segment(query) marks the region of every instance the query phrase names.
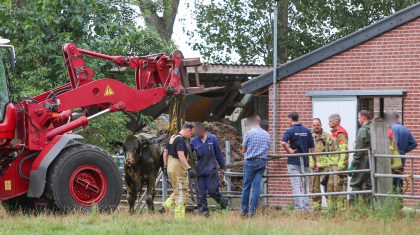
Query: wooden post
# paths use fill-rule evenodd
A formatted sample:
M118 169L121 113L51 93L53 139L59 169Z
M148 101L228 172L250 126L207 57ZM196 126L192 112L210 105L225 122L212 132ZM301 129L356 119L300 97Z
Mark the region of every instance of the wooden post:
M376 118L371 127L371 141L373 157L376 154L389 154L388 137L388 128L386 124L382 118ZM391 158L372 158L375 163L376 169L372 169L374 173L387 174L391 174ZM371 180L376 180L376 189L371 189L378 193L382 193L386 194L391 192L392 188L392 178L382 178L384 177L375 178ZM384 200L384 198L379 198L379 203L382 203Z

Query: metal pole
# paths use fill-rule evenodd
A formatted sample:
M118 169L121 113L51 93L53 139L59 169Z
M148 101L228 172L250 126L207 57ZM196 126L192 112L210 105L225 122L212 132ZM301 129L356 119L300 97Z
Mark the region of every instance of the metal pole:
M110 112L110 108L103 110L99 112L88 117L86 118L89 120L93 119L97 117L107 113Z
M358 173L370 173L370 169L359 169L361 170L341 171L319 172L315 173L306 173L286 174L271 174L263 175L263 177L298 177L305 176L309 177L314 176L333 175L339 174ZM237 172L230 172L224 174L233 177L243 177L243 173ZM412 176L416 179L417 176L416 175ZM397 175L401 178L402 177L401 175Z
M420 196L412 195L396 194L383 194L377 193L376 196L379 197L386 197L397 198L414 199L420 199Z
M162 174L162 205L165 202L168 196L168 187L167 180L168 180L165 174Z
M263 184L263 194L268 194L268 177L264 177L262 178ZM263 198L263 201L264 205L268 206L266 205L268 205L268 201L267 198ZM267 169L266 167L265 174L267 174Z
M346 195L365 194L371 194L372 192L372 190L362 190L358 191L353 191L349 192L345 191L341 192L336 192L318 193L300 194L272 194L262 195L262 197L278 197L282 198L287 197L306 197L325 196L331 196Z
M275 154L277 150L276 145L277 147L277 58L278 54L277 50L278 46L277 44L278 18L278 6L277 1L275 1L273 7L274 14L273 31L273 90L272 88L273 96L273 101L272 99L273 107L273 154ZM263 188L264 194L268 194L268 178L265 178L263 182ZM265 205L268 205L268 201L265 197L264 200ZM267 167L264 173L265 174L267 174Z
M370 173L372 188L372 197L374 198L376 190L375 174L375 170L373 162L374 160L370 150L368 150L368 157L369 163Z
M273 159L276 158L295 157L308 156L314 156L330 154L336 154L351 153L362 152L366 152L369 150L367 149L358 149L354 150L340 151L328 152L324 152L306 153L302 153L284 154L273 154L269 155L269 158ZM377 156L383 156L390 157L399 156L397 155L374 155ZM408 156L407 158L411 158L413 156L403 155L401 157ZM420 159L420 156L417 157Z
M273 53L273 141L273 151L274 155L276 153L277 137L277 128L276 124L277 120L277 71L276 73L277 67L277 35L278 15L278 7L277 2L276 0L273 7L274 9L274 34L273 38L274 42Z
M226 162L227 164L231 163L230 143L230 142L228 139L226 142L225 140L225 148ZM231 176L229 174L225 174L226 179L227 183L227 191L232 191L231 188L232 188L231 181ZM226 171L228 173L232 172L231 171L231 168L227 168Z
M357 173L369 173L370 171L370 169L360 169L362 170L343 171L337 171L323 172L309 173L305 173L287 174L271 174L265 175L262 177L300 177L304 176L309 177L315 176L334 175L340 174Z
M304 160L303 157L300 157L300 165L301 185L303 190L303 194L307 194L308 192L307 193L306 182L306 176L303 174L307 174L305 172Z
M377 173L376 172L375 177L391 178L402 178L400 179L407 178L414 178L415 180L415 177L410 175L394 174L381 174Z
M420 156L412 155L397 155L381 154L375 154L375 157L378 158L396 158L413 159L420 159Z
M411 183L411 194L413 197L414 193L414 159L411 159L410 165L410 169Z

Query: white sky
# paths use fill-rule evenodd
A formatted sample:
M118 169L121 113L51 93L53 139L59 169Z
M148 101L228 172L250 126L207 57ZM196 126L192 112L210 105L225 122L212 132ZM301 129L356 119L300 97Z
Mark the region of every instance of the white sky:
M188 29L188 31L194 31L197 27L193 12L195 7L194 0L180 0L178 11L173 30L172 39L177 46L179 50L183 52L184 57L188 58L195 57L201 57L201 61L204 62L204 59L201 55L199 51L194 51L187 43L191 40L186 33L184 29ZM240 59L239 53L233 52L229 54L230 58L230 63L236 64ZM224 0L200 0L204 3L214 2L222 4ZM193 42L200 42L204 43L200 36L194 35ZM256 64L264 64L262 57Z
M186 31L194 31L197 27L193 12L195 7L194 0L180 0L177 16L175 21L173 30L172 39L179 50L182 51L185 58L201 57L202 62L204 62L204 58L203 58L198 50L194 51L187 43L192 39L187 35ZM234 52L230 56L233 64L239 60L239 55ZM200 36L195 35L193 39L195 43L200 41L204 43ZM207 3L214 1L221 3L225 0L202 0L202 2ZM144 26L145 22L141 19L137 21L139 26ZM133 7L139 14L140 12L138 5L133 5Z
M192 57L201 57L199 51L193 51L191 47L187 43L190 39L188 35L184 31L184 27L185 28L191 31L197 28L196 22L193 18L194 0L181 0L178 8L178 12L174 26L172 37L173 40L177 46L183 53L185 58ZM194 40L201 40L197 36Z

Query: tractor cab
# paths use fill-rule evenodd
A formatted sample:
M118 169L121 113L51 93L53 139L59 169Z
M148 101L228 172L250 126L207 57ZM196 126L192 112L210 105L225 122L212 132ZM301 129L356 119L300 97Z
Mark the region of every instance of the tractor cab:
M13 46L8 44L10 40L6 39L0 38L0 123L4 121L5 117L5 113L6 107L9 102L8 78L9 74L9 70L10 68L14 69L15 65L15 55L14 48Z
M15 119L16 112L13 104L10 103L8 82L10 71L15 68L15 54L14 47L9 44L9 40L0 37L0 144L2 144L2 141L6 139L11 139L14 137Z

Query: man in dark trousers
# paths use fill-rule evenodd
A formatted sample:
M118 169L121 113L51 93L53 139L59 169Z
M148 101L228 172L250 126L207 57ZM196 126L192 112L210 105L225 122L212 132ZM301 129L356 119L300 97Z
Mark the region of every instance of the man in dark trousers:
M287 153L304 153L315 152L314 139L313 141L311 130L303 126L299 121L299 116L297 112L291 112L288 117L291 127L285 131L282 142L281 143ZM309 173L309 156L301 156L299 157L288 157L287 164L289 174ZM293 194L297 194L301 195L305 193L309 193L309 176L303 177L290 177L291 182L292 186L292 190ZM309 197L295 197L295 210L305 210L310 209ZM316 157L313 157L314 163L314 171L318 171Z
M219 192L219 170L223 172L225 165L225 160L216 136L208 132L203 124L198 122L194 124L195 136L190 143L192 150L197 154L197 161L196 168L198 175L198 185L195 185L198 204L197 205L199 214L209 217L209 213L206 195L209 194L221 207L223 209L227 208L228 204L228 200Z
M361 126L357 132L355 149L371 149L371 140L370 136L371 130L370 131L371 123L371 115L369 111L365 110L361 110L358 115L358 121ZM350 184L352 191L368 190L372 189L371 177L369 172L364 172L360 173L353 173ZM369 156L368 152L357 152L353 154L353 159L350 166L349 166L348 170L357 170L368 169L370 168L369 161ZM351 203L354 203L354 196L352 196Z
M413 150L417 147L417 143L413 136L407 127L406 127L399 122L399 114L395 112L394 112L387 114L386 117L385 116L387 123L392 130L394 137L395 141L397 142L398 150L398 151L400 155L404 155ZM403 182L402 178L393 178L393 183L396 188L402 189L403 187ZM405 163L406 158L402 158L401 160L403 165L403 169L401 170L401 174L403 174Z

